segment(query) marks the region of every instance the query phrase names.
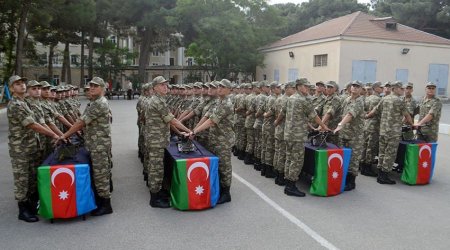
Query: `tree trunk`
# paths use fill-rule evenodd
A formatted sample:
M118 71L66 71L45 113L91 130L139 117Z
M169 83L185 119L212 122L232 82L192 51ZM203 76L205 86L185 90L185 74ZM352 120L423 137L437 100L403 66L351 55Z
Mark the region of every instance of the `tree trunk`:
M93 32L91 32L89 38L89 42L88 46L89 50L88 55L88 78L91 79L93 78L93 61L94 43L94 37Z
M14 48L16 40L16 35L15 37L16 31L16 27L15 23L16 19L15 15L12 11L9 15L8 24L9 22L8 37L7 50L5 54L6 54L6 58L7 62L5 68L4 74L8 77L13 74L15 67L13 60L14 62Z
M66 41L65 50L65 60L67 60L66 63L67 80L67 84L72 84L71 77L71 67L70 52L69 50L70 46L70 42Z
M48 63L48 78L49 82L53 85L53 63L54 51L55 45L51 44L50 44L49 48Z
M62 82L66 83L66 78L67 62L66 57L68 57L68 49L67 42L65 42L65 48L63 54L63 62L61 72L61 81L59 82L63 83Z
M85 42L84 44L85 37L85 33L83 30L81 33L81 52L80 61L81 59L80 68L80 82L79 87L82 88L83 88L84 84L84 50Z
M31 5L31 1L25 1L22 6L21 11L19 24L17 32L16 54L15 73L19 75L23 74L22 62L23 56L23 49L25 37L25 31L27 18L29 10Z
M143 31L140 33L141 37L141 42L140 46L139 59L138 74L140 83L141 82L148 82L148 77L145 70L149 62L149 56L151 45L151 41L150 43L151 37L151 30L147 29L148 30Z

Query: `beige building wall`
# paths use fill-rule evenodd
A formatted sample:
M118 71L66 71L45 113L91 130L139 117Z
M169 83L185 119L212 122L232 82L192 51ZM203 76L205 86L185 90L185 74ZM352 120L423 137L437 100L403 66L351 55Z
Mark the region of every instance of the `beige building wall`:
M414 96L423 96L425 92L425 84L428 80L429 70L429 64L450 64L450 48L447 46L442 46L426 44L410 43L394 41L387 41L381 42L376 40L348 39L344 38L341 42L341 55L339 64L340 70L338 79L341 87L347 82L352 80L352 60L374 60L377 62L376 67L376 80L383 82L396 80L396 69L408 69L408 81L415 84ZM402 54L403 48L409 48L408 54ZM447 96L448 92L450 86L447 86Z

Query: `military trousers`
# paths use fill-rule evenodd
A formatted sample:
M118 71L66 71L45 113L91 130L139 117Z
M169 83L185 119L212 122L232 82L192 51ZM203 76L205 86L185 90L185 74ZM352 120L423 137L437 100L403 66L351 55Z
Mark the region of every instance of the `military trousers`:
M358 176L359 164L361 159L363 144L364 146L364 141L363 134L359 135L355 135L355 137L350 139L346 138L340 138L340 142L338 146L343 147L351 148L352 152L352 155L350 160L349 169L349 173L350 173L354 176Z
M245 150L246 153L254 155L254 139L255 133L253 128L246 128L246 134L247 142Z
M262 163L272 166L274 166L273 161L274 163L275 145L274 130L272 129L263 129L263 135L262 139L263 139L261 144L262 146L262 150L261 159Z
M149 181L149 189L151 193L156 193L160 191L161 190L164 176L164 148L156 147L149 147L148 154L148 163L149 169L148 167Z
M285 179L291 181L297 181L299 178L299 176L303 167L304 161L305 150L304 143L303 141L298 142L286 141L286 159L284 172L285 176Z
M275 149L273 164L274 168L280 173L284 173L286 158L286 141L283 140L275 139L275 145L274 149Z
M244 125L242 124L243 125L238 125L235 127L236 139L236 147L238 150L245 151L247 138L246 135L246 131Z
M401 140L400 135L391 136L391 135L388 136L384 135L380 135L379 144L379 157L378 164L377 168L382 170L384 172L389 172L393 169L393 165L395 161L400 140Z
M33 193L37 193L37 177L36 173L37 167L37 163L33 156L29 155L18 155L10 154L13 173L14 183L14 189L15 199L20 202L26 201L28 196Z
M379 132L377 131L367 131L365 134L364 143L361 160L362 162L367 164L371 164L374 162L375 158L378 154L379 150Z
M254 128L254 156L261 161L261 145L262 133L262 129L259 125L258 127Z
M427 142L437 142L438 138L438 132L434 130L429 127L422 127L420 131L420 132L417 133L417 139L420 140Z
M107 151L92 151L90 152L92 164L92 170L94 183L98 196L104 198L111 198L110 188L111 170L111 154Z
M220 142L214 142L211 151L214 154L219 158L219 178L221 187L229 187L231 186L232 176L231 153L231 146L224 144Z

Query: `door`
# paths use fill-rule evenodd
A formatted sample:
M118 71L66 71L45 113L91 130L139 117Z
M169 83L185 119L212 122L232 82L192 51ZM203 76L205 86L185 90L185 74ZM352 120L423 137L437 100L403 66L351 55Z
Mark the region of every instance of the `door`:
M372 82L376 81L376 67L377 61L373 60L353 60L352 63L352 80L357 80L363 82L363 83Z
M408 82L408 73L409 75L408 69L397 69L396 72L396 79L397 81L401 81L403 84L407 84Z
M449 71L449 65L447 64L430 64L429 67L428 81L435 83L437 86L437 90L436 94L439 96L448 96L447 94L447 90Z

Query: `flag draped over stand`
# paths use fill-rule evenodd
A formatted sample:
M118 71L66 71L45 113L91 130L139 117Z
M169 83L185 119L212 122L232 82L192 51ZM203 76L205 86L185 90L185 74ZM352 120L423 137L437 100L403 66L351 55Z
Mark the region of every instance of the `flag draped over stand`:
M437 143L421 143L417 144L408 144L405 153L405 157L404 166L402 174L401 179L404 183L411 185L422 185L430 183L433 175L436 156Z
M209 208L215 206L219 197L218 158L216 157L207 157L203 158L182 159L176 160L173 168L171 188L171 203L173 207L182 210L199 210Z
M89 169L89 165L85 164L80 164L78 165L68 165L46 166L42 166L38 168L38 188L40 199L39 214L43 217L48 219L59 218L70 218L82 215L88 213L96 208L94 196L91 186L90 174Z
M320 149L315 151L315 172L312 183L310 189L310 193L314 195L323 196L332 196L337 195L343 192L345 185L345 181L348 171L349 164L351 156L351 148L343 148L341 149Z

